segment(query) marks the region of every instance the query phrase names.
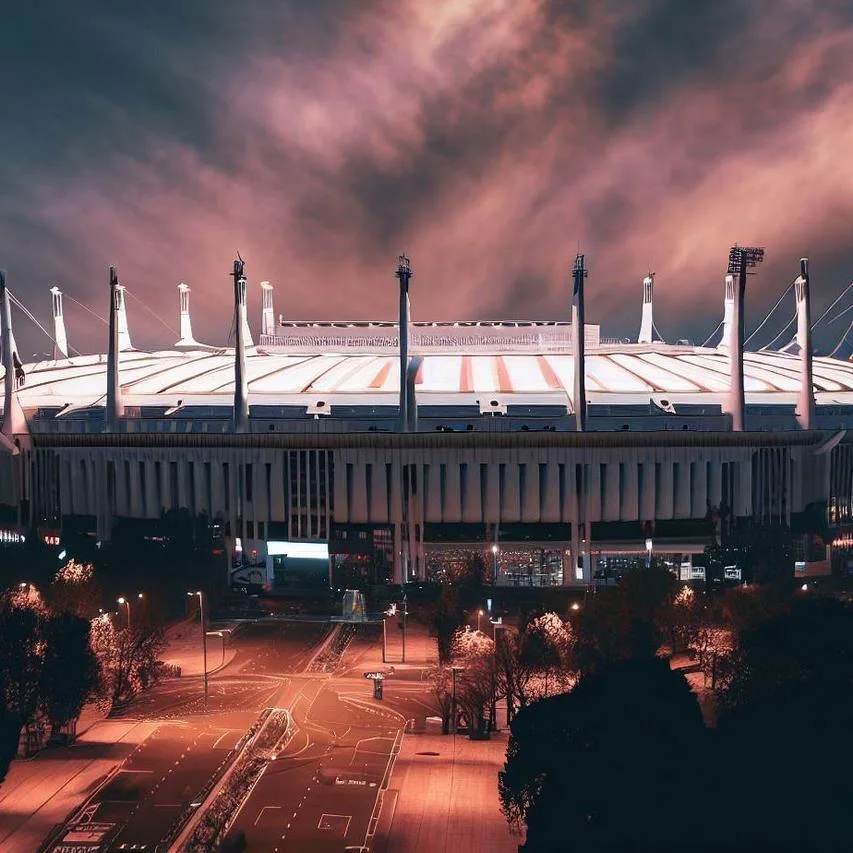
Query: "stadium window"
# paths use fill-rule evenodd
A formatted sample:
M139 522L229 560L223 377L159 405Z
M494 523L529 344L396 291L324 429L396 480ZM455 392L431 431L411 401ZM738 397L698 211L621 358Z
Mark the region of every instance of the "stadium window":
M252 463L246 463L245 468L245 497L247 501L253 501L253 491L252 484L253 478Z

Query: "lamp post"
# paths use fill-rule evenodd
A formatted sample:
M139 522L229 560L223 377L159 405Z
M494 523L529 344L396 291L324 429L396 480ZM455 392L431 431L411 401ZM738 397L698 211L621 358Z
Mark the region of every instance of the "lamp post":
M478 633L480 632L481 628L481 619L485 612L481 609L479 609L477 615L477 629Z
M451 666L452 684L451 720L452 734L455 738L457 731L457 709L456 686L456 678L457 672L463 671L465 667L459 666Z
M206 630L204 602L204 592L200 591L186 593L189 597L198 596L200 607L200 616L202 632L203 648L203 667L204 689L204 697L205 709L207 705L208 695L207 649Z
M130 604L128 600L123 597L119 597L117 600L117 603L126 607L127 619L127 629L129 630L131 627L131 623Z
M653 541L650 537L645 540L646 554L646 568L648 569L651 567L652 559Z
M117 603L126 607L127 617L127 628L130 629L131 627L131 616L130 601L122 596L117 599ZM144 599L144 594L140 592L137 596L137 599L141 601Z

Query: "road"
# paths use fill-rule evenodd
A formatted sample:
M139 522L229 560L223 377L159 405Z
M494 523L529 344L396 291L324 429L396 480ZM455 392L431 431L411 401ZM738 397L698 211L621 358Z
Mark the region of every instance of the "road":
M246 625L234 640L237 652L231 664L209 679L209 696L205 703L202 677L169 680L148 690L122 711L120 717L160 721L154 733L138 746L122 766L88 801L61 833L51 849L61 853L99 842L102 850L150 850L168 838L179 817L201 799L209 782L232 757L238 742L263 708L274 704L288 691L292 674L304 668L317 644L328 631L329 625L275 621ZM80 831L81 817L86 831Z
M347 654L338 674L319 678L295 676L288 689L290 710L298 730L285 751L269 764L238 812L232 828L245 832L248 851L334 853L365 844L380 790L391 765L392 752L407 721L434 712L427 687L417 671L407 673L409 678L387 678L383 700L372 699L372 685L359 670L358 648Z

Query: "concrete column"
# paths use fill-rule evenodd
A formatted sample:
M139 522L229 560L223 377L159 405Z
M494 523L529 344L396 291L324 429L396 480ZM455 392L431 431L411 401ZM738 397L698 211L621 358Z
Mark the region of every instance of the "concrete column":
M638 491L638 465L635 459L631 458L623 463L622 494L620 513L620 520L627 521L639 520Z
M708 507L708 477L707 475L708 463L703 459L692 464L691 513L691 518L703 518L706 516Z
M602 509L602 521L617 521L620 517L621 485L620 462L609 461L604 465L604 503Z
M549 454L547 464L541 472L544 476L544 481L541 485L543 500L541 511L541 521L555 523L561 521L560 502L560 485L559 481L560 467L556 459Z
M736 471L735 492L735 513L736 517L747 517L753 515L752 490L752 461L750 457L745 460L738 461L735 467Z
M365 523L369 520L366 487L366 467L365 463L361 458L353 463L352 474L352 479L350 513L350 521L356 523Z
M371 493L369 497L369 507L370 521L377 523L386 523L389 517L388 506L387 467L385 460L377 454L372 464Z
M691 463L685 459L681 459L678 464L676 489L677 501L674 507L674 517L682 519L691 517Z
M500 520L500 465L494 462L489 462L486 468L486 481L485 492L484 521L488 524L497 524Z
M146 459L143 464L144 468L143 502L144 506L144 516L149 519L159 518L160 512L160 502L156 484L156 473L154 460Z
M445 491L442 519L445 522L462 522L461 498L461 473L458 455L453 454L446 458Z
M395 523L393 526L393 561L392 580L395 585L399 585L403 583L402 539L401 530L403 529L401 524Z
M341 453L334 453L333 458L333 518L338 523L345 523L349 521L349 511L347 490L347 466L346 457ZM283 490L282 493L282 505L283 503Z
M135 458L131 458L129 465L129 513L132 518L137 519L145 518L144 506L143 508L144 494L140 465L140 461Z
M659 519L670 519L674 517L674 473L672 460L669 458L661 460L660 467L659 489L656 498L656 517Z
M538 458L526 459L524 470L524 491L522 509L522 521L529 523L539 522L541 517L540 496L540 472Z
M210 508L212 517L216 517L217 514L224 514L225 510L224 477L222 460L215 454L211 459L211 506Z
M197 515L205 512L210 518L211 514L211 509L208 492L206 470L206 461L199 457L194 460L193 469L194 498L195 504L192 511Z
M576 526L579 516L578 500L577 463L573 456L563 464L562 475L564 479L561 512L561 521ZM560 475L560 470L558 467L557 474L558 482ZM559 491L559 481L556 487Z
M719 508L722 501L722 461L718 458L711 459L708 484L708 499L713 508Z
M587 495L585 511L585 519L587 523L602 520L601 481L601 465L597 462L592 462L587 464Z
M427 477L427 497L425 513L425 520L428 522L442 522L441 491L441 465L434 456L433 461L429 462Z
M189 463L185 457L181 457L177 461L178 500L178 508L187 509L191 509L190 505L189 482Z
M519 465L516 459L506 462L504 474L504 487L501 505L501 521L516 522L521 520L520 511L520 474Z
M66 457L60 455L59 462L60 496L60 513L62 517L69 516L74 514L72 480L69 461Z
M483 515L483 510L481 496L481 467L479 461L475 460L474 454L470 454L467 461L462 510L462 520L467 523L478 523L482 521Z

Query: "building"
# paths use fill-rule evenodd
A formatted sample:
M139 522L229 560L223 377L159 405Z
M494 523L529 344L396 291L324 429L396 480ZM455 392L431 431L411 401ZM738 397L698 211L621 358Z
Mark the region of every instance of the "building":
M246 315L246 279L242 261L234 262L234 347L213 347L194 340L187 285L179 285L181 338L171 349L147 353L132 346L122 284L112 269L108 353L69 356L60 291L52 289L56 359L22 365L15 346L8 289L2 292L4 403L0 455L0 534L61 536L72 527L107 543L121 519L154 526L165 512L180 509L218 521L238 577L277 588L332 576L341 563L368 566L373 582L449 579L473 552L500 584L584 585L599 571L639 559L664 559L685 579L703 576L700 555L740 518L795 533L801 574L827 570L833 537L843 562L853 506L853 446L845 431L853 422L853 363L812 355L807 261L797 278L798 336L782 351L743 352L743 294L752 250L733 248L724 287L724 321L720 345L669 344L655 338L652 276L644 279L642 320L637 342L610 342L584 320L584 257L575 262L571 321L411 323L408 260L400 256L400 321L369 323L274 321L272 287L263 281L263 323L256 345Z

